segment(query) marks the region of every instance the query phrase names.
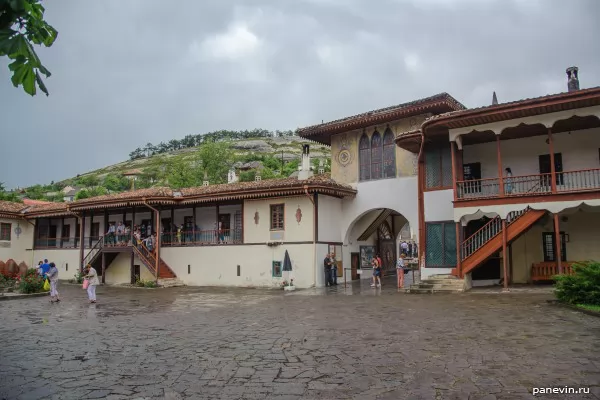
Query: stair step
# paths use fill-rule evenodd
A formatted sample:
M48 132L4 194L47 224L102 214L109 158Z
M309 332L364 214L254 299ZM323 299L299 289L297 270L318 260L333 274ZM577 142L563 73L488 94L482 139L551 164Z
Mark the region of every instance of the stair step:
M159 278L158 281L159 286L164 287L172 287L185 286L185 285L180 279L174 278Z

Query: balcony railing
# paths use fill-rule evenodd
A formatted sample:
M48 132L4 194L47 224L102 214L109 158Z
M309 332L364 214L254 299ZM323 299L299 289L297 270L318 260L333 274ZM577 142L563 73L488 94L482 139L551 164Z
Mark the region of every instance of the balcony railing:
M48 237L46 238L39 238L34 240L34 249L70 249L79 248L80 238L78 237ZM92 248L95 244L101 237L93 236L95 237L85 237L84 244L84 248Z
M571 192L577 192L593 190L600 190L600 169L589 169L585 170L559 172L555 174L555 185L553 185L552 178L552 174L548 173L542 174L502 177L502 181L504 188L504 193L501 193L500 178L490 178L475 180L461 181L457 181L456 185L456 199L463 200L524 196Z
M208 230L186 231L182 231L179 233L163 233L161 236L161 246L167 247L178 246L197 246L219 244L240 244L243 242L242 237L242 230L237 229L224 229L222 230Z

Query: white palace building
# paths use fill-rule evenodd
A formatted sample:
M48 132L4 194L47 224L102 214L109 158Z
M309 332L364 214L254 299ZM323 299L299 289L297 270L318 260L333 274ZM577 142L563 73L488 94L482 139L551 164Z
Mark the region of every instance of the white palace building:
M600 88L580 89L576 67L567 69L568 92L469 109L446 93L301 129L301 137L331 146L331 175L312 174L308 145L303 148L302 169L297 177L241 183L211 184L175 191L168 188L143 189L64 203L28 205L0 201L0 263L36 265L44 257L56 263L63 279L70 279L83 264L94 264L105 284L126 284L138 279L177 280L187 285L275 287L291 277L298 288L324 287L323 259L328 252L336 253L338 280L368 279L370 274L359 274L377 252L381 255L386 273L395 273L395 261L405 240L410 246L410 256L414 253L422 278L447 273L463 280L465 289L475 285L526 283L544 280L561 271L568 273L573 262L599 258L600 194ZM142 225L160 234L156 253L125 240L116 246L104 236L110 224L121 222L127 225ZM292 272L281 271L286 250L291 260ZM173 224L184 227L183 232L171 233Z

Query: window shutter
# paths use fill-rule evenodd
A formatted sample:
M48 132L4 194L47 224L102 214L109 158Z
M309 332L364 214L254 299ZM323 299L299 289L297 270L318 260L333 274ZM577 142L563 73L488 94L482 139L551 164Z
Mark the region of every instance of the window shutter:
M430 267L439 266L443 266L443 235L442 224L426 224L426 266Z
M452 168L451 151L449 146L445 147L441 150L441 173L440 171L441 177L441 186L446 187L453 187L452 176Z
M426 188L435 188L441 186L441 162L438 149L434 149L426 152L425 155L425 172Z
M450 223L444 223L444 266L456 266L457 262L456 257L456 229L454 224Z

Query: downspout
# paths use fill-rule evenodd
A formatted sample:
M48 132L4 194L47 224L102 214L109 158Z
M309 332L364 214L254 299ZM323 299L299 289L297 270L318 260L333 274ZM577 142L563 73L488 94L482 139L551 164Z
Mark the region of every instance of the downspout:
M423 179L423 165L424 146L425 138L423 126L421 128L421 143L418 155L418 171L417 175L418 183L418 219L419 235L418 246L419 250L418 254L419 260L419 270L420 270L422 262L424 262L425 249L426 245L425 240L425 232L424 209Z
M159 270L160 254L160 212L155 208L151 206L147 203L146 198L142 199L144 205L155 212L156 214L156 249L155 272L155 278L158 283Z
M313 206L313 262L314 264L312 269L313 271L313 279L314 285L316 288L316 267L317 269L316 253L317 225L317 214L316 205L313 198L310 195L308 191L308 186L304 184L304 190L307 197L311 202Z

